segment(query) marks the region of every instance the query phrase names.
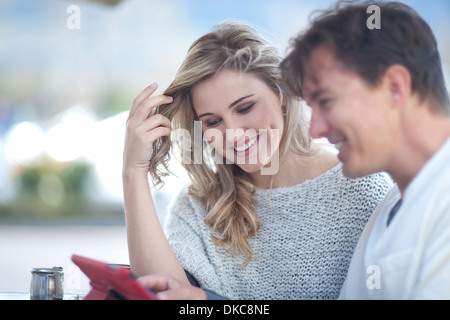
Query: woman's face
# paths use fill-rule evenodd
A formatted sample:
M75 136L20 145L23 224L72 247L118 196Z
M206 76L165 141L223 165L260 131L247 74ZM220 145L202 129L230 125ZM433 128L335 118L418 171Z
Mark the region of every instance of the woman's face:
M269 88L264 81L249 73L242 73L232 70L224 69L213 77L198 84L192 90L192 97L194 108L202 125L202 129L207 139L213 148L226 158L226 163L235 163L243 170L249 173L257 172L277 156L284 125L280 97Z

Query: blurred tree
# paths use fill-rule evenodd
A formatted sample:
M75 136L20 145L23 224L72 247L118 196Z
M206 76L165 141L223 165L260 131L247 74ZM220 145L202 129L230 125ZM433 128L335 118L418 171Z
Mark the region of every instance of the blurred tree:
M66 216L81 215L85 214L88 201L85 191L85 186L90 170L90 165L82 161L73 161L65 163L58 162L47 159L44 159L32 165L26 166L22 166L17 169L19 186L17 195L14 199L10 201L8 211L10 215L33 218L56 218Z

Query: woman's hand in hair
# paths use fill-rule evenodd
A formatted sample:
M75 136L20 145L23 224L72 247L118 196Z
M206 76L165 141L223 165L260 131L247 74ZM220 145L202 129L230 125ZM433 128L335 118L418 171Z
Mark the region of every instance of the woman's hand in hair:
M158 86L155 82L142 91L134 100L129 113L127 121L125 143L123 163L123 167L124 171L141 171L147 175L149 165L152 155L152 145L157 139L163 136L169 136L171 132L171 124L169 119L159 114L153 116L153 109L161 105L170 103L174 100L172 97L161 95L152 96Z

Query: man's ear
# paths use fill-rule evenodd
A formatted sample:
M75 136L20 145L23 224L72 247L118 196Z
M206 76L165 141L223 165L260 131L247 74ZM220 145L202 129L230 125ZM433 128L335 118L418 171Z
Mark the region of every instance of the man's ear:
M387 68L382 78L384 83L386 84L392 99L393 106L397 106L402 105L405 100L412 94L412 80L411 75L408 69L403 66L398 64L394 64Z

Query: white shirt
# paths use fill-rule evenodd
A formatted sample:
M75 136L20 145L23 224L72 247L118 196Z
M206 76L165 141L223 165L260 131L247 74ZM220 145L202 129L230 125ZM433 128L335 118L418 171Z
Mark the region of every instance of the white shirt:
M365 227L354 253L348 272L347 277L340 294L340 299L450 299L450 139L448 139L438 152L427 162L410 184L405 191L402 205L388 227L387 218L391 210L400 198L400 193L396 185L390 192L385 199L377 208Z

